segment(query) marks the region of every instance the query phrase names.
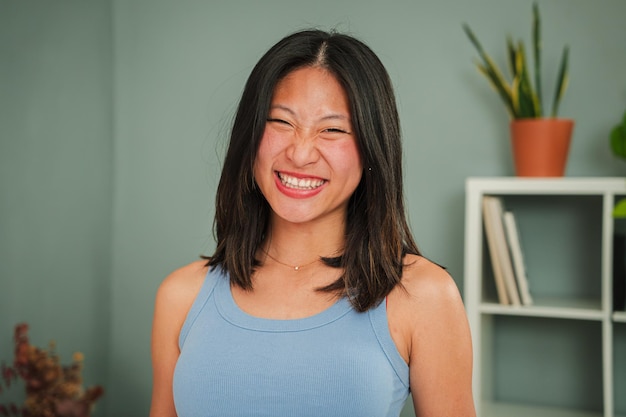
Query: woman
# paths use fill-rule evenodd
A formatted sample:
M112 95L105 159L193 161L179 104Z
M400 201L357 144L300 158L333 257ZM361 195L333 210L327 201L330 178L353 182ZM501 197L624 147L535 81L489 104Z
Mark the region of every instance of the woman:
M398 416L410 391L417 416L475 416L471 391L471 342L462 302L455 284L445 270L422 257L408 227L403 206L400 128L391 82L380 60L365 44L347 35L313 30L291 34L277 43L261 58L248 78L236 116L216 198L216 253L173 272L160 286L156 298L152 346L154 376L151 417L228 416Z

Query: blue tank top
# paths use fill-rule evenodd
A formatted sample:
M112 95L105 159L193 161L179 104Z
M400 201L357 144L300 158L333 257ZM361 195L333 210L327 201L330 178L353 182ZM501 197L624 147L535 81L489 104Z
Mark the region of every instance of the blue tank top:
M398 417L409 394L409 369L396 348L388 328L385 302L363 314L355 311L344 297L321 313L303 319L287 320L263 319L249 315L239 308L233 299L228 277L219 267L209 271L182 327L179 339L180 355L175 368L173 384L174 400L178 417L241 417L250 416L283 417Z

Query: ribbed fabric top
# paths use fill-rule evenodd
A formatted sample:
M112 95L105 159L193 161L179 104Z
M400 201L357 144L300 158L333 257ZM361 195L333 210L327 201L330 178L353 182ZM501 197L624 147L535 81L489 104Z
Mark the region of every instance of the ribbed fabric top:
M241 310L233 299L228 276L217 268L208 273L201 289L188 314L181 331L179 343L181 351L174 374L174 398L178 417L235 417L256 416L279 417L349 417L398 417L409 393L408 367L398 352L389 333L385 302L365 313L356 312L344 297L327 309L311 317L293 320L273 320L254 317Z

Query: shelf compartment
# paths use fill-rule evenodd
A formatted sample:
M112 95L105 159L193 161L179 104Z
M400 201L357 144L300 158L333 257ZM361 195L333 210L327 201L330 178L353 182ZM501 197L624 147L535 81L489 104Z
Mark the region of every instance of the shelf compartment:
M602 297L602 277L600 272L602 263L602 197L597 195L584 195L580 196L560 195L552 196L506 195L501 197L506 210L510 210L515 214L518 225L531 296L535 299L542 298L596 298L599 304ZM493 271L489 252L486 247L486 240L483 229L483 258L482 263L483 281L481 298L483 302L493 302L497 301Z
M586 410L592 413L583 415L603 414L602 336L603 322L584 320L571 320L559 318L526 317L507 315L483 315L482 353L480 363L482 378L481 399L493 403L503 403L524 404L534 407L543 407L551 409L567 409ZM481 416L488 415L481 410ZM508 417L509 413L499 414Z

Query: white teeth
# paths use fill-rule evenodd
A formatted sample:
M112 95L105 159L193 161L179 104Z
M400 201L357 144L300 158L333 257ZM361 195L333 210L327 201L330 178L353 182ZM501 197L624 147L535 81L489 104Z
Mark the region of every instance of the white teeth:
M314 189L319 187L326 181L322 180L304 179L300 179L280 173L277 174L282 184L290 188L306 190Z

